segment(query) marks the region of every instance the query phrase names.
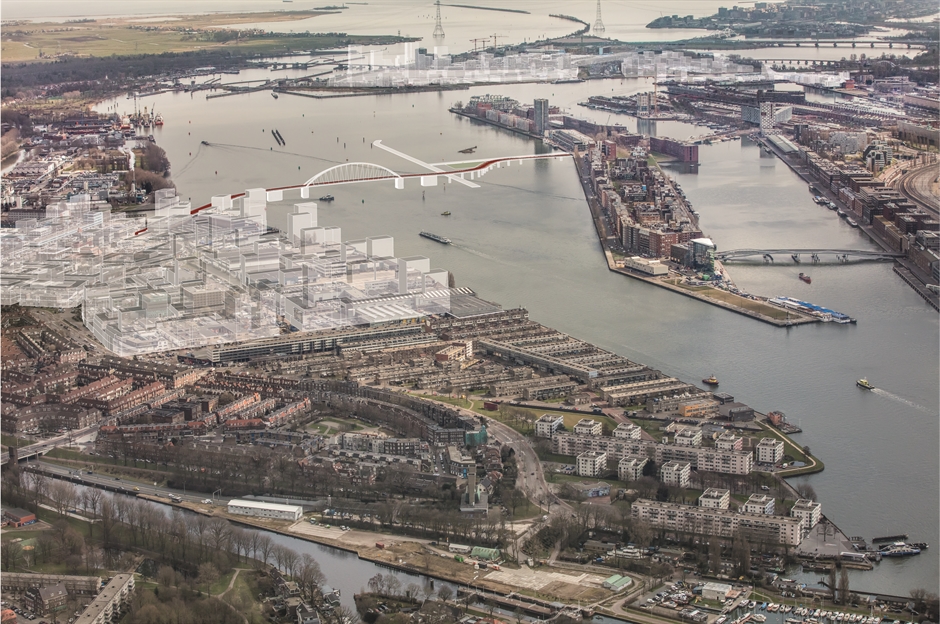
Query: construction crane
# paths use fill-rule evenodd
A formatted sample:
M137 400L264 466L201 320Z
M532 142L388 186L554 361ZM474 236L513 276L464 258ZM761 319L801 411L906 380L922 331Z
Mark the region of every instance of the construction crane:
M482 48L480 49L486 50L486 44L489 40L489 38L476 38L471 40L474 44L474 52L478 51L478 42L482 42Z
M496 49L497 45L497 37L503 38L507 38L505 36L497 35L498 34L493 34L492 37L494 44L494 50Z

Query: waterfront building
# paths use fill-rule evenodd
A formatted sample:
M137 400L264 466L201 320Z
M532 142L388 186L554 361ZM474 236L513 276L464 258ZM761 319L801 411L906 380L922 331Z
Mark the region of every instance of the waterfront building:
M752 494L745 503L743 508L744 512L748 513L772 515L775 513L775 498L766 495L756 494Z
M622 458L618 464L618 478L622 481L633 481L639 479L643 474L643 470L649 460L645 458Z
M536 98L534 101L534 133L543 138L549 127L549 100L542 98Z
M582 419L574 426L574 432L579 435L589 435L600 436L603 431L603 426L601 422L590 419Z
M228 503L228 512L233 514L265 518L289 520L295 521L300 519L303 514L303 509L299 506L248 500L234 499Z
M562 415L557 415L543 414L536 422L536 435L539 437L551 438L554 434L563 424L564 419Z
M577 456L577 473L580 476L593 477L599 477L607 470L607 454L599 451L587 451Z
M703 507L719 509L728 509L730 504L730 491L726 489L712 488L707 488L699 498L699 506Z
M552 142L562 149L571 152L580 151L582 152L595 145L596 141L592 138L575 130L569 129L559 129L551 131L550 135Z
M668 274L668 267L658 260L642 258L637 256L624 258L624 267L651 276L660 276Z
M702 588L702 597L704 600L723 601L727 599L733 588L732 586L724 583L708 582Z
M765 464L776 465L782 461L784 454L784 443L780 440L776 438L768 438L761 439L756 448L756 459L758 463Z
M820 503L807 499L798 499L791 509L790 513L791 517L798 518L803 528L804 534L808 534L810 530L817 525L821 518L821 507Z
M661 465L660 476L661 481L666 485L683 488L688 488L690 484L691 464L687 462L682 462L672 461Z
M740 533L755 541L762 540L772 543L794 546L799 544L803 536L801 521L797 518L759 514L740 513L729 509L718 509L642 499L638 499L632 504L631 511L633 518L648 523L651 527L679 533L687 533L731 538Z

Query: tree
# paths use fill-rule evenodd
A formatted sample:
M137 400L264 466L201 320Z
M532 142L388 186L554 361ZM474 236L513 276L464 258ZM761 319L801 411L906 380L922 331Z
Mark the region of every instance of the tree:
M219 579L219 572L215 565L211 562L201 563L198 569L198 582L200 586L205 586L206 590L206 596L210 595L210 586Z
M839 590L839 602L842 604L847 604L849 595L849 577L847 568L843 567L840 573L838 586Z
M442 601L445 602L449 601L453 596L453 590L448 586L443 584L437 591L438 598Z
M796 490L800 498L815 501L817 500L817 495L815 489L808 482L803 482L797 485Z
M20 564L23 554L21 545L17 542L8 542L2 544L2 552L0 552L0 559L2 559L3 567L4 571L12 571Z

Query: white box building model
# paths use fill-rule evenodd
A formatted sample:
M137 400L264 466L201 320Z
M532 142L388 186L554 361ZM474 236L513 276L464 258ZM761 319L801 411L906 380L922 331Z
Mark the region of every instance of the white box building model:
M28 219L0 232L2 304L62 308L81 306L84 324L107 349L123 357L159 351L184 349L277 336L283 323L301 331L412 321L451 310L447 270L433 269L426 257L395 257L393 238L384 236L342 242L340 228L318 225L316 203L282 203L282 192L251 188L240 197L214 196L210 208L195 211L169 188L156 192L154 214L145 221L127 218L124 213L112 213L108 205L81 195L48 207L45 220Z

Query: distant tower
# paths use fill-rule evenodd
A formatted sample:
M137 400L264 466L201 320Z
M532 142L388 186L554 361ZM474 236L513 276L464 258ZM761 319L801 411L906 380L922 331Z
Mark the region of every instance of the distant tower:
M440 5L440 0L437 0L435 4L436 4L436 12L435 27L432 36L435 38L444 38L445 36L442 24Z
M605 27L602 20L601 11L601 0L597 0L596 20L593 26L593 34L598 35L603 35L605 32Z

